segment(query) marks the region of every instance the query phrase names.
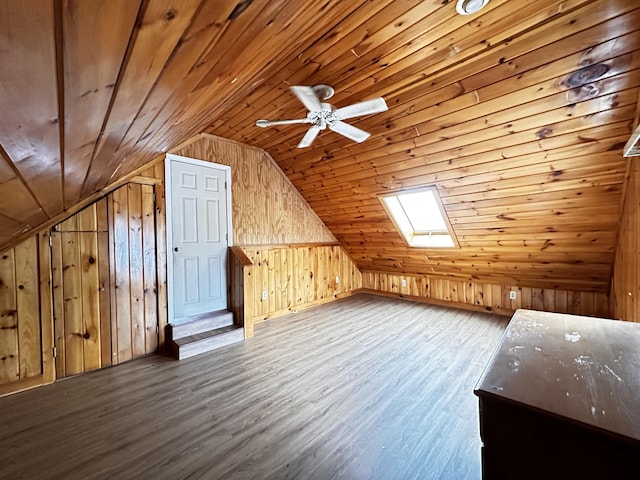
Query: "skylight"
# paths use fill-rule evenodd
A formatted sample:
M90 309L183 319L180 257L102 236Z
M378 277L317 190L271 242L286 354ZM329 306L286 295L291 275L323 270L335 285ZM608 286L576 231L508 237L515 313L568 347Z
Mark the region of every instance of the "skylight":
M434 187L423 187L423 188L408 190L380 197L387 211L390 215L396 227L400 232L409 246L425 248L451 248L456 246L456 242L444 213L440 200Z

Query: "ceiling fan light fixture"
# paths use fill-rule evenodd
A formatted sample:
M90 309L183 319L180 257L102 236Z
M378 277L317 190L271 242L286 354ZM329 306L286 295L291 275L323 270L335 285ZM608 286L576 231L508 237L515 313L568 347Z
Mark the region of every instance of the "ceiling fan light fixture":
M476 13L486 6L489 2L489 0L458 0L456 6L456 11L461 15L471 15Z
M334 94L335 92L332 86L322 84L311 87L314 92L318 98L322 101L330 99Z

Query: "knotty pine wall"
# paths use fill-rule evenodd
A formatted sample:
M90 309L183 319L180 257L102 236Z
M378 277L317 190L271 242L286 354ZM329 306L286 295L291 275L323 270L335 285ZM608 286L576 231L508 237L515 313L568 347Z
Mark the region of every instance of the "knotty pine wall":
M361 274L350 258L274 161L263 150L203 133L172 153L183 156L231 166L234 244L243 250L229 260L231 284L230 307L245 328L245 335L252 336L254 322L281 315L345 295L361 287ZM262 300L262 291L268 291L268 299ZM336 285L335 276L342 280Z
M207 134L203 134L194 138L192 142L170 153L230 166L232 178L232 207L234 238L234 245L279 245L283 244L336 243L336 239L326 227L277 165L263 150Z
M44 231L26 240L0 255L0 394L20 390L53 381L55 374L53 355L53 325L51 305L51 283L48 232Z
M245 305L234 303L233 309L244 309L245 328L251 329L248 323L288 312L298 307L361 288L378 293L401 294L409 298L434 302L445 302L465 308L488 309L510 315L516 308L529 308L562 313L572 313L597 316L609 316L608 295L603 293L522 287L474 281L453 280L415 275L406 275L407 287L401 287L402 276L396 274L375 272L365 272L356 274L351 290L334 289L329 280L316 285L319 290L314 298L294 293L308 291L305 283L292 283L286 265L281 264L283 257L300 254L289 247L286 251L279 249L280 257L264 259L263 255L277 255L271 245L282 243L285 237L293 242L323 242L326 237L324 226L277 166L259 149L209 135L202 135L173 153L232 166L235 244L242 246L247 260L253 264L253 279L245 274L249 267L237 260L230 266L238 283L244 278L240 272L245 271L244 288L252 291L249 298L244 298ZM300 199L300 206L293 209L284 207L287 198ZM325 278L330 280L340 273L331 266ZM508 291L517 290L517 300L510 300ZM267 301L261 301L261 294L265 289L270 293ZM312 252L311 256L321 258L325 251ZM280 292L280 285L285 285L283 294L272 295L272 291ZM259 248L245 248L255 242L262 243ZM346 252L340 247L340 257L347 258ZM268 198L269 202L259 202L255 198ZM257 209L261 214L248 213L252 209ZM308 231L306 225L313 226Z
M60 378L117 364L156 351L158 344L158 316L154 188L152 184L128 183L54 227L51 234L55 344L57 350L56 377Z
M57 350L56 365L56 377L60 378L111 365L111 316L110 307L109 228L107 212L107 199L102 199L54 227L51 236L55 345Z
M629 176L624 204L623 212L620 222L619 233L611 289L611 296L612 314L614 318L630 321L640 322L640 274L639 262L640 252L640 167L638 163L640 159L636 158L628 158L629 166Z
M116 190L50 229L45 230L0 254L0 395L51 382L58 378L116 364L156 350L162 341L166 317L166 275L166 265L163 166L161 162L148 168L132 178L130 183ZM53 355L53 346L57 348L57 359Z
M253 323L261 321L291 312L308 306L320 304L348 294L362 287L362 274L351 259L339 245L324 245L322 246L277 246L254 248L243 248L244 252L253 265L252 273L245 282L244 288L254 294L249 297L254 299L244 305L251 322L245 322L245 327L252 331ZM262 300L262 292L267 292L267 298Z
M609 317L609 297L606 293L547 289L514 286L483 282L454 280L430 276L404 275L380 272L363 271L362 276L363 290L375 293L383 293L431 303L444 304L477 310L482 310L509 315L519 308L602 317ZM516 300L510 300L509 291L516 291ZM402 280L406 281L406 286L402 286Z

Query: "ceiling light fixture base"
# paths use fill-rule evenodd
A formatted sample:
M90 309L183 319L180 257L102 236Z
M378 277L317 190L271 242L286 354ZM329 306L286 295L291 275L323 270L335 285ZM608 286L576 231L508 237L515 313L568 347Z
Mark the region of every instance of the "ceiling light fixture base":
M485 7L489 2L489 0L458 0L456 6L456 10L458 14L463 15L471 15L476 13Z

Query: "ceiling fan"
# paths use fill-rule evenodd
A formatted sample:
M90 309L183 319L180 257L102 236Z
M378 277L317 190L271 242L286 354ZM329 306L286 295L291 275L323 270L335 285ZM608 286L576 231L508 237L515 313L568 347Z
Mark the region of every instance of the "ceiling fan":
M335 91L331 86L321 84L312 87L306 86L294 86L290 87L293 92L308 110L306 118L286 120L257 120L256 125L263 128L275 125L310 123L312 125L296 147L301 148L310 146L320 131L327 128L352 140L359 143L367 139L371 134L342 121L344 120L360 116L382 112L388 109L386 103L382 97L375 98L336 109L328 103L322 103L332 97Z

